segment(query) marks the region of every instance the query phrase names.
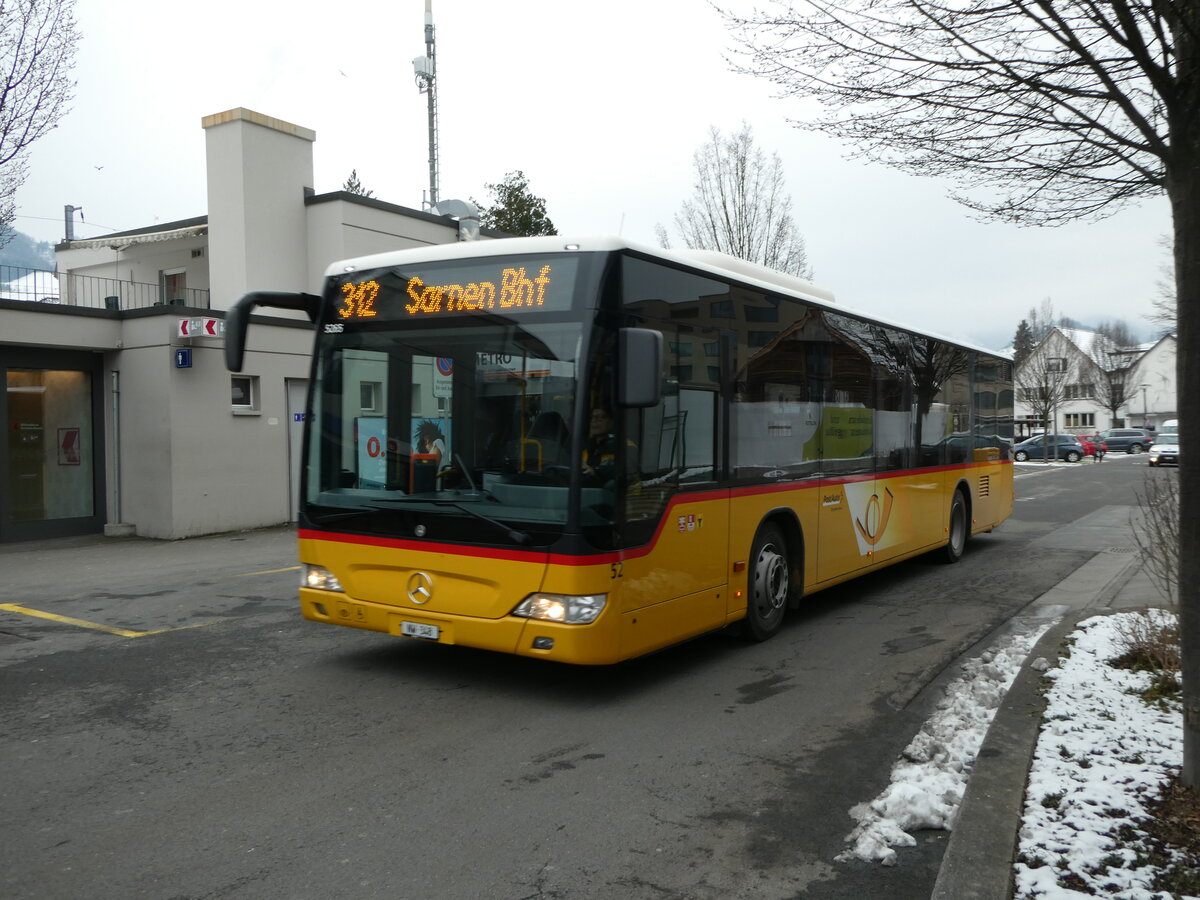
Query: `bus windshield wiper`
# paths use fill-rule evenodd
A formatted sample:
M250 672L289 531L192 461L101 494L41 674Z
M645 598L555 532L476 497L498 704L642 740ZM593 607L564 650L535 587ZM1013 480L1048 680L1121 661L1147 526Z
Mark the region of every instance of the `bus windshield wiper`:
M526 532L511 528L503 523L456 501L432 499L427 502L440 506L450 506L480 520L490 524L504 531L510 540L520 545L528 544L531 540L531 536Z
M505 532L509 539L520 545L529 544L533 538L526 532L513 528L466 505L459 500L440 499L425 497L412 497L410 498L380 498L379 503L400 504L413 504L426 503L438 506L449 506L487 523ZM476 496L495 501L495 497L486 491L477 491ZM372 504L370 508L382 510L391 510L390 506Z

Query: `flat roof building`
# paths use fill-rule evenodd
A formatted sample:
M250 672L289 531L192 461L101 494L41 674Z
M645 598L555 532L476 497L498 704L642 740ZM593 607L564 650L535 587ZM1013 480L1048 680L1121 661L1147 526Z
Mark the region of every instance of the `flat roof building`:
M457 240L470 223L342 191L318 194L313 190L313 131L239 107L204 118L208 212L203 216L57 245L57 291L40 281L36 292L0 301L0 372L7 389L0 412L0 542L93 532L170 539L279 524L296 518L301 436L312 340L311 324L298 314L272 310L255 322L242 373L229 374L223 360L223 312L247 290L320 291L324 269L337 259Z

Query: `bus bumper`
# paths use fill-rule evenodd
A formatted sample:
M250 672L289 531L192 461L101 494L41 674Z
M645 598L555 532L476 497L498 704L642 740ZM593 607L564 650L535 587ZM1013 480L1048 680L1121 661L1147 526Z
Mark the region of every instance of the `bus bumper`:
M623 659L616 632L606 635L597 633L611 631L608 621L617 622L615 611L608 610L589 625L568 625L513 616L491 619L442 614L431 614L355 599L341 593L301 588L299 594L302 615L311 621L357 628L432 643L463 646L575 664L590 665L612 664Z

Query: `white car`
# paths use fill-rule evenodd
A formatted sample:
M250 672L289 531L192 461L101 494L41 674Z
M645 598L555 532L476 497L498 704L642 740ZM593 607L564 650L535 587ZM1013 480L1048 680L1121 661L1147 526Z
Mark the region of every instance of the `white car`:
M1173 465L1179 465L1179 449L1178 434L1173 432L1167 432L1157 435L1148 452L1148 465L1153 466L1158 466L1166 464Z

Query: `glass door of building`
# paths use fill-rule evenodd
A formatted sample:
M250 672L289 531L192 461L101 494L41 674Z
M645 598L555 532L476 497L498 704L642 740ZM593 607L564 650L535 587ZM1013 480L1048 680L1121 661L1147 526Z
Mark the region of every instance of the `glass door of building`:
M5 401L0 407L0 424L4 437L0 441L0 542L96 532L103 528L103 472L100 434L99 357L88 354L24 351L15 354L0 352L0 379L5 389Z

